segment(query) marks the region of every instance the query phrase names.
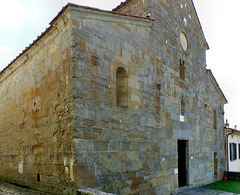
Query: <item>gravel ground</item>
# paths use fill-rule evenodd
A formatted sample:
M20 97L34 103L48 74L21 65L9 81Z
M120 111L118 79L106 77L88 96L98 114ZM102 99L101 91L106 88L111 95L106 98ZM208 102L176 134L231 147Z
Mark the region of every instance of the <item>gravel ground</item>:
M0 180L0 195L13 195L11 194L18 195L46 195L48 194L44 193L28 189L21 187L11 184L5 182L1 182Z

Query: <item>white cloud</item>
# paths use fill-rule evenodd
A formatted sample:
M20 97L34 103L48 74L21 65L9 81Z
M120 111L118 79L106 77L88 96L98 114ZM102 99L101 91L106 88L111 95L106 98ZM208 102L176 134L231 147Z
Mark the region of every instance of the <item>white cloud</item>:
M18 0L9 0L5 1L1 1L0 12L0 19L1 17L0 24L0 29L7 29L13 31L18 31L23 21L24 20L30 17L30 11L28 10L22 5L20 3Z

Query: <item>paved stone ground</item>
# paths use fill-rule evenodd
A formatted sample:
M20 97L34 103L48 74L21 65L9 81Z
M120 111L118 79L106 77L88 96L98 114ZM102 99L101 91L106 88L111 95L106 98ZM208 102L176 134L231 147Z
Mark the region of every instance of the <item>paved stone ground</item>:
M3 182L0 181L0 195L48 195L45 193L43 193L36 191L24 188L14 185ZM177 193L177 195L235 195L232 193L225 192L214 190L207 189L196 187L198 188L193 188L188 190L182 191L184 192ZM105 194L107 193L102 193ZM97 192L96 194L98 194Z
M202 194L207 195L236 195L233 193L225 192L216 190L212 190L203 188L195 187L197 188L193 188L176 194L179 195L204 195Z
M45 193L43 193L36 191L24 188L14 185L6 183L7 182L1 182L0 180L0 195L14 195L12 194L17 195L48 195Z
M85 189L77 190L83 194L90 195L90 194L97 195L115 195L113 194L107 193L99 191L95 189L92 189L88 188L90 189Z

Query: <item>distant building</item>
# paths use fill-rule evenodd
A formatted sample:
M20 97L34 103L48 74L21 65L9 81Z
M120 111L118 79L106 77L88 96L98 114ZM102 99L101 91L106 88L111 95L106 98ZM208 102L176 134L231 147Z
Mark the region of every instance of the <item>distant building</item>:
M240 131L236 129L230 128L227 125L225 129L226 130L227 140L226 138L227 144L226 142L227 156L227 163L228 161L227 167L227 171L232 172L240 172Z
M127 0L111 12L72 4L67 4L52 21L49 28L7 67L0 74L0 111L0 179L16 183L56 194L72 194L79 188L92 188L117 194L168 194L178 192L183 186L192 187L210 183L222 178L226 163L224 145L225 141L224 126L224 105L227 101L211 71L206 69L206 51L208 47L192 1L188 0Z

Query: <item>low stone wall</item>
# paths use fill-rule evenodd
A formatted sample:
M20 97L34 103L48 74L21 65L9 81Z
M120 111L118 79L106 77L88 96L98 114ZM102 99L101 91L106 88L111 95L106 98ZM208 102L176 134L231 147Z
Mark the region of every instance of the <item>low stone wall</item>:
M240 172L225 172L225 176L226 176L228 180L240 180Z

